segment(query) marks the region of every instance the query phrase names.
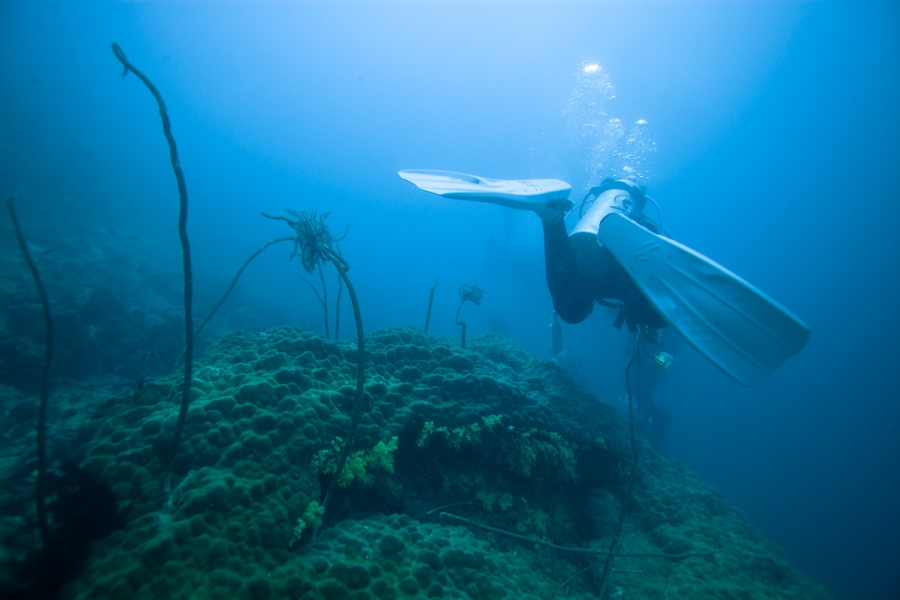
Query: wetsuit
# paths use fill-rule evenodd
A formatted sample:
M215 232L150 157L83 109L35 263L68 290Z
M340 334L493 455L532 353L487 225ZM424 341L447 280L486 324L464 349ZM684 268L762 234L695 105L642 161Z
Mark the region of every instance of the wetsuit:
M667 327L667 323L651 305L618 262L605 248L601 248L600 260L602 264L599 270L602 274L589 280L579 274L578 261L569 239L564 220L560 214L559 218L543 219L546 276L555 311L563 321L571 324L581 322L592 312L595 301L617 300L623 304L624 316L630 330L634 331L638 324L659 328Z

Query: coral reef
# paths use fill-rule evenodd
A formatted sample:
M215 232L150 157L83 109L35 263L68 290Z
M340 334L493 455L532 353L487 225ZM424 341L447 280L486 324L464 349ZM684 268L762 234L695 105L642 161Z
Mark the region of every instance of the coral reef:
M349 462L361 467L336 493L332 509L324 516L320 505L336 440L345 437L356 398L356 343L332 341L290 326L264 332L231 334L197 360L192 399L169 501L163 508L160 478L177 412L170 395L179 384L177 374L147 383L143 392L111 398L99 405L80 435L85 442L77 453L85 471L112 488L128 524L96 545L86 570L69 591L76 598L417 598L590 598L597 593L597 557L607 550L627 482L630 451L627 424L618 413L577 386L563 369L527 354L498 333L471 337L467 351L460 348L457 337L429 338L412 328L390 328L366 336L366 399L373 408L362 415ZM627 598L827 598L724 498L679 464L663 458L640 439L642 460L620 551L641 557L617 557L607 590ZM593 555L562 552L439 518L447 507L469 520L569 548L593 549ZM665 559L693 551L715 554L678 560ZM315 542L303 542L325 518Z

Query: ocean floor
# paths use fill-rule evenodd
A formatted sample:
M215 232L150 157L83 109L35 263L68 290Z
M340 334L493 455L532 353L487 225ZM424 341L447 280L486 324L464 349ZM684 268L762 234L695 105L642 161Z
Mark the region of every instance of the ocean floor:
M262 332L229 334L195 361L193 394L170 491L163 494L163 468L177 417L181 375L176 373L109 396L85 387L56 390L50 430L51 443L112 494L118 506L117 529L91 545L81 571L64 590L64 598L167 598L327 599L410 598L599 598L604 561L625 503L629 508L605 590L607 599L826 599L828 593L789 564L778 547L717 492L680 463L662 457L638 436L639 464L631 503L627 498L632 452L627 419L579 387L563 369L526 353L499 333L470 337L464 350L458 337L433 338L411 327L381 330L366 337L366 408L336 493L323 520L320 504L350 424L357 379L357 342L329 340L298 328L278 327ZM33 455L35 402L9 387L0 387L0 443L2 582L6 583L37 541L31 507L34 463L21 457Z

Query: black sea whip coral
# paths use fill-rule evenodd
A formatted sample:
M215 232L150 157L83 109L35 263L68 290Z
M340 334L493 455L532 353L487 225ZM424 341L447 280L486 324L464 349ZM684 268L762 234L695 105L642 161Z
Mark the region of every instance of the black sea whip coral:
M49 401L49 372L53 349L53 333L49 299L45 288L20 227L14 205L15 196L10 196L6 202L17 240L24 258L34 280L42 304L45 334L45 347L44 362L41 373L40 396L36 434L38 469L37 468L35 497L39 531L42 543L45 548L48 546L49 538L45 500L47 471L46 466L46 418Z
M186 184L177 151L175 140L171 132L171 125L164 100L154 84L140 71L131 64L118 44L112 43L112 50L123 66L123 77L130 71L144 83L157 102L164 134L170 150L170 160L176 180L180 204L178 230L183 252L184 310L185 343L184 356L184 373L182 389L182 401L173 438L166 463L163 486L164 493L168 494L171 478L191 395L194 335L192 316L192 268L190 246L187 231L188 200Z

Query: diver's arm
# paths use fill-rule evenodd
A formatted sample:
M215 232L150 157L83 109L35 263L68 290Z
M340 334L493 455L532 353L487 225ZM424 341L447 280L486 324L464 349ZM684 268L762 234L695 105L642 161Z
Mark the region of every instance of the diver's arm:
M587 293L583 279L580 275L574 251L571 247L562 212L555 210L556 214L541 215L544 234L545 261L547 282L553 300L554 308L562 320L568 323L577 323L582 321L591 313L593 306L593 298Z

